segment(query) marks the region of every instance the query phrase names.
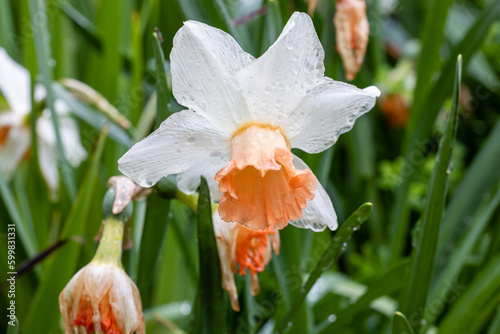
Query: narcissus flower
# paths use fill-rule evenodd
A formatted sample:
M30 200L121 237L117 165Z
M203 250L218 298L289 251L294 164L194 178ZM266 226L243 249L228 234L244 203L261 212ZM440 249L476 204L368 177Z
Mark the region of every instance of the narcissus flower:
M140 295L136 286L121 267L121 256L123 232L123 223L115 219L108 219L105 224L102 237L94 259L77 273L73 277L58 297L66 333L91 333L120 334L145 333L145 324Z
M29 72L23 67L12 60L3 48L0 48L0 93L5 99L7 105L3 105L0 99L0 170L9 179L23 159L28 153L31 147L30 130L28 122L31 109L31 88ZM45 109L36 122L36 127L39 164L43 176L50 190L56 195L59 184L59 177L57 163L56 136L49 109ZM73 167L77 167L88 156L80 141L79 129L77 123L70 117L67 106L61 100L56 100L55 108L59 118L60 131L65 155L68 161ZM45 96L44 88L39 85L35 85L35 101L41 101Z
M232 37L220 30L198 22L188 21L175 35L171 56L172 88L177 101L190 109L173 114L151 135L135 145L119 160L119 169L142 186L150 186L166 175L177 174L179 188L186 193L193 193L198 186L200 175L216 181L211 184L214 195L218 189L221 193L218 212L224 221L240 223L253 230L280 229L290 223L299 227L322 230L327 226L334 230L337 226L336 216L330 199L307 166L290 151L293 146L309 153L318 153L333 145L339 135L352 128L355 119L371 109L380 93L376 87L362 89L324 77L324 52L309 16L302 13L294 13L276 42L258 60L244 52Z
M224 289L229 292L232 309L239 312L239 307L238 296L234 278L236 272L240 275L245 275L248 269L251 282L251 291L252 295L257 295L260 290L257 274L263 271L271 259L272 254L272 250L278 255L280 246L279 232L268 228L265 230L259 231L251 230L240 224L234 223L227 223L222 220L216 211L213 216L214 229L219 256L222 274L222 284Z
M336 37L337 50L341 56L347 80L353 80L356 76L362 65L363 61L365 55L369 37L369 24L366 13L366 4L364 0L337 0L334 21Z

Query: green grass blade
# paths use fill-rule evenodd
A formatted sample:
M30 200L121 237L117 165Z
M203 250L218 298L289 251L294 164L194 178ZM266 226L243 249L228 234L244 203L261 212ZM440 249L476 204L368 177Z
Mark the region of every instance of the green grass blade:
M499 305L496 313L491 324L488 329L488 333L486 334L495 334L500 333L500 305Z
M26 333L41 334L55 332L58 327L60 314L58 304L58 296L59 294L75 272L80 253L81 245L75 242L70 242L64 246L64 248L55 253L45 273L45 277L38 287L29 308L27 318L23 323ZM90 213L90 206L97 178L106 140L106 127L101 134L87 173L85 177L76 199L66 220L63 228L61 238L64 239L74 236L79 236L85 234L85 229Z
M124 130L115 124L110 122L108 118L98 111L79 101L58 83L54 83L53 87L55 95L69 106L71 112L77 117L93 127L100 132L105 124L107 124L109 128L107 132L109 137L118 143L128 148L132 146L133 142L129 134Z
M11 9L10 5L9 0L0 0L0 46L6 49L7 53L8 53L12 56L14 56L13 59L16 59L17 51L15 47L14 40L15 33L14 28Z
M97 28L91 21L69 2L61 2L59 5L60 10L71 20L82 34L86 40L98 50L102 50L102 45Z
M37 24L38 21L47 22L47 11L44 0L29 0L29 8L32 26L32 30L36 32L34 39L38 69L41 74L42 82L46 90L46 103L51 113L51 119L55 130L56 144L58 155L58 162L61 168L62 177L70 198L74 200L76 196L76 183L73 169L67 160L64 151L64 147L62 141L58 118L55 107L55 96L52 88L52 84L54 80L54 76L53 69L50 64L52 51L50 45L50 37L46 24Z
M369 218L372 208L371 203L365 203L356 210L341 226L334 236L331 242L318 262L315 268L311 273L306 283L302 286L301 291L292 304L292 306L285 317L277 327L276 333L282 333L287 327L288 322L290 321L303 302L316 281L342 250L346 242L348 242L355 230L358 230L362 223Z
M7 327L6 334L18 334L20 330L19 326L19 322L17 318L17 316L13 322L13 325L10 325L10 323ZM11 321L9 317L9 322L13 321L12 320Z
M151 194L148 198L145 222L143 230L138 266L137 285L141 293L141 297L145 308L149 307L150 297L150 290L152 282L152 278L155 273L165 237L167 227L169 208L169 201L159 197L157 194Z
M500 301L500 256L494 258L478 273L473 281L466 290L453 305L450 310L442 321L439 327L439 334L465 333L476 332L471 330L472 327L480 327L481 323L476 323L480 314L482 324L496 310L491 308L491 304L497 306ZM481 312L471 312L471 310L481 310Z
M168 117L169 117L171 113L168 108L171 98L171 94L169 88L168 89L167 76L165 66L164 54L161 47L161 43L156 32L154 32L152 37L154 54L156 63L156 85L157 97L156 120L156 128Z
M414 332L408 321L407 317L402 313L398 311L396 313L395 311L392 321L392 334L413 334Z
M218 252L216 244L212 220L212 209L207 181L202 177L200 185L197 211L196 218L197 218L200 276L201 319L203 326L203 333L212 333L210 334L224 333L224 299L221 282L222 282Z
M429 82L431 82L434 74L439 68L440 64L440 52L444 37L444 28L447 16L452 0L444 0L440 1L427 1L427 5L422 37L422 49L420 53L419 65L417 71L417 81L414 94L414 101L418 101L418 99L423 99L426 95L430 87ZM419 109L412 110L411 119L420 119ZM411 121L408 123L410 127L416 123Z
M463 239L453 251L453 255L447 263L443 272L435 278L436 285L430 290L429 299L427 303L427 310L432 310L427 312L426 317L427 323L433 323L446 303L447 298L454 286L456 279L467 262L468 255L472 253L474 248L488 223L496 210L500 204L500 190L499 188L492 199L488 200L486 209L480 212L480 216L472 220L468 230L464 235Z
M12 220L16 226L16 230L24 248L29 257L33 257L37 254L38 250L37 240L34 231L33 226L29 226L29 223L23 219L17 204L10 188L0 168L0 192L2 200L3 201Z
M421 325L422 312L418 312L425 307L436 255L438 237L444 208L452 149L456 134L459 116L459 101L461 80L462 60L460 55L457 60L455 81L451 112L449 118L444 134L441 140L434 167L431 177L427 194L426 204L422 218L421 231L420 237L413 251L412 258L412 266L406 288L402 295L400 309L405 314L411 315L411 325L417 332Z
M458 237L466 225L465 218L471 216L476 209L484 195L491 187L500 176L500 170L498 167L500 164L500 133L500 120L494 127L489 136L485 141L481 149L470 166L460 185L456 191L447 208L443 224L443 229L440 236L438 251L438 257L442 257L446 249L450 247Z

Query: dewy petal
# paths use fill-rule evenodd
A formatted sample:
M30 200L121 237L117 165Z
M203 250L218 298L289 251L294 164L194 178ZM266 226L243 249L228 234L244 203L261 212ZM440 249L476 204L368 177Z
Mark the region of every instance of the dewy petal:
M324 81L324 51L315 31L312 21L307 14L295 12L291 17L277 40L262 56L238 73L238 77L250 108L254 121L271 124L278 127L294 109L305 95L308 90Z
M179 103L186 106L209 119L229 133L235 130L238 125L248 118L248 110L246 102L240 91L239 84L236 79L236 72L254 60L252 56L244 52L235 40L229 35L223 31L195 21L187 21L174 37L173 48L170 56L171 60L171 66L173 94Z
M174 114L164 121L159 128L146 138L136 144L118 160L119 170L142 186L149 187L166 175L182 173L195 165L212 157L227 155L230 150L230 139L226 137L209 121L204 117L192 111L182 111Z
M42 138L39 138L37 145L39 162L40 169L43 176L46 182L48 187L54 192L58 189L59 183L59 177L57 163L57 156L55 146Z
M311 90L304 99L297 107L287 120L288 124L282 129L289 139L292 147L299 148L309 153L318 153L333 145L341 134L350 130L353 126L356 119L371 109L375 105L376 99L381 93L376 87L369 87L365 89L359 89L352 85L336 81L330 79L325 83L318 86Z
M184 172L177 174L177 186L182 192L189 195L195 193L200 184L200 175L203 175L206 179L209 187L211 200L219 201L221 194L218 190L218 183L213 179L217 172L227 164L229 160L229 156L219 155L221 156L214 156L193 166Z
M303 211L303 218L290 222L290 224L300 228L307 228L316 231L322 231L327 227L331 230L336 230L338 226L336 214L330 197L320 183L318 181L315 193L315 198L311 201L307 203L307 207ZM294 166L299 169L310 169L301 159L296 156L293 157Z
M228 164L216 174L215 180L219 182L219 190L223 193L220 200L218 210L223 220L229 222L237 222L254 230L263 230L269 227L278 230L283 228L287 225L289 220L295 220L302 217L302 210L307 206L306 202L313 199L316 186L316 179L310 170L300 170L293 167L293 157L285 138L279 129L256 124L243 129L232 138L232 150L231 159Z
M22 127L11 127L7 135L4 145L0 149L0 169L6 179L10 179L26 154L30 146L30 133L28 128Z
M222 286L229 294L231 305L234 311L239 311L240 309L238 299L238 295L235 283L234 275L236 270L236 261L235 254L237 234L239 225L236 223L225 223L220 217L218 211L214 211L213 218L214 232L216 240L222 275Z
M26 69L11 59L4 48L0 48L0 91L4 96L12 110L23 115L28 113L31 109L31 100L30 96L31 92L30 74Z

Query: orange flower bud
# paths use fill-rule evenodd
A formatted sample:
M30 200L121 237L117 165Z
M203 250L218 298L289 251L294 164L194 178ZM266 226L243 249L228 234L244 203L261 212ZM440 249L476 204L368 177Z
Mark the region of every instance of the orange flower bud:
M364 0L337 0L335 16L333 21L336 29L336 42L337 50L342 58L345 75L348 80L353 80L360 69L365 55L368 42L369 32L369 25L366 14L366 4Z
M269 228L259 231L252 230L240 224L223 222L216 210L213 217L214 228L222 274L223 288L229 292L232 309L239 312L239 305L237 292L234 279L234 275L237 271L241 276L245 274L248 267L251 280L251 291L252 295L257 295L260 290L257 273L263 271L271 259L271 247L277 255L280 247L279 232Z

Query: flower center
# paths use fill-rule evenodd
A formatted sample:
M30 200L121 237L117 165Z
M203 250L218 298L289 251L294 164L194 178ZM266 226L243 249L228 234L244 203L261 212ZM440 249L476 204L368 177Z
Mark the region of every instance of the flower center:
M93 321L93 311L90 298L85 289L83 289L78 306L78 312L76 318L73 322L73 325L78 326L83 326L88 334L96 332ZM122 332L113 313L110 302L109 290L99 303L99 311L101 318L100 324L103 333L121 334Z
M293 158L288 142L279 129L268 125L252 124L238 130L232 138L232 155L228 165L219 171L214 178L219 182L219 191L223 192L219 204L219 213L222 219L227 222L238 222L254 230L262 230L268 227L279 230L286 226L290 220L300 219L303 215L302 211L306 206L306 202L313 199L317 180L310 170L299 170L294 167L292 162Z
M262 231L251 230L240 225L237 232L236 251L236 260L239 266L238 274L244 275L247 267L253 275L264 270L267 263L270 259L270 248L268 248L268 234L274 233L276 232L269 229Z
M2 126L4 127L0 127L0 150L2 149L6 141L11 127L9 126Z

